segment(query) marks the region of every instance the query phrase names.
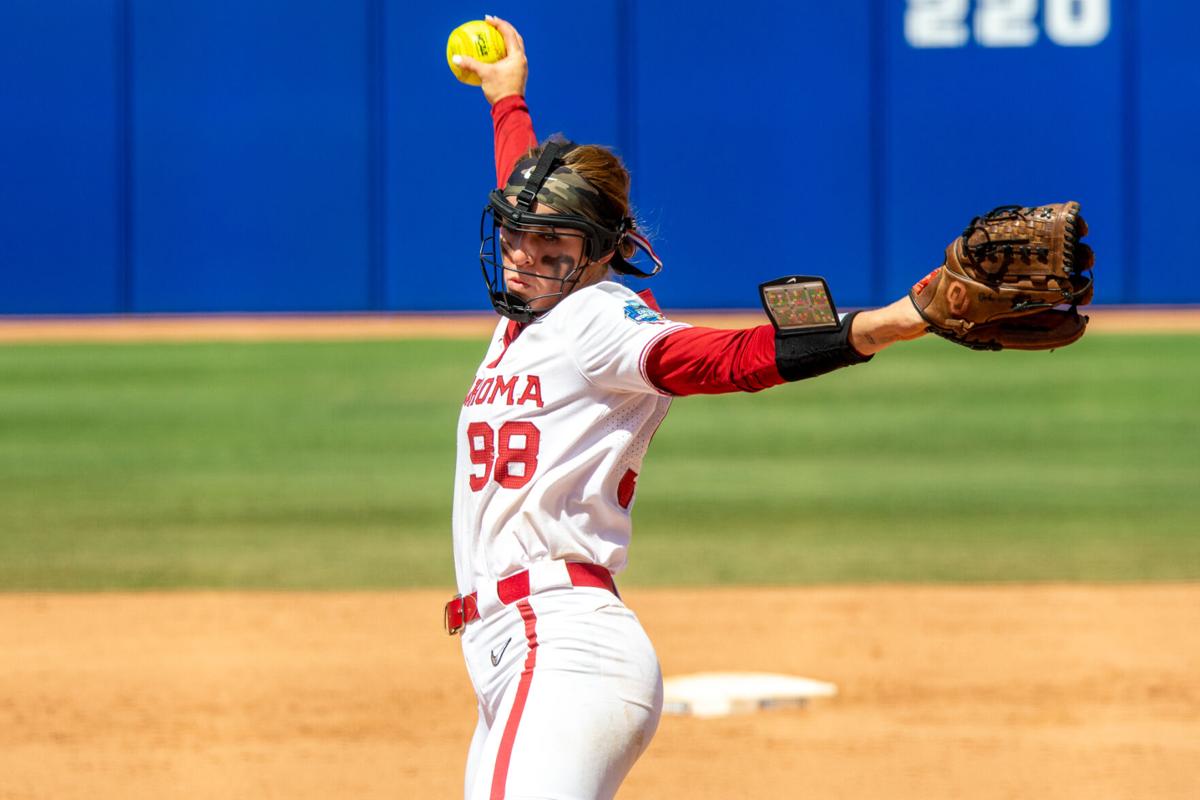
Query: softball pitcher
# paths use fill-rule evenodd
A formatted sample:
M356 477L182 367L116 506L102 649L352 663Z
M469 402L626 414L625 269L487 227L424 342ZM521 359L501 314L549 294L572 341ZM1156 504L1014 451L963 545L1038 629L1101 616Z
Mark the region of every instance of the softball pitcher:
M485 356L464 396L457 436L453 537L458 594L443 609L447 631L459 635L478 704L478 722L469 751L464 789L467 800L530 798L572 800L611 798L656 731L662 704L662 680L656 654L637 618L622 602L613 577L625 569L631 533L630 515L644 455L674 396L762 389L864 362L891 343L921 336L931 324L908 296L884 308L837 317L820 279L778 281L763 288L763 303L773 323L743 330L704 329L670 321L647 292L635 293L616 276L650 277L663 266L629 211L629 174L608 149L553 138L539 146L523 96L527 70L522 38L506 21L488 18L505 39L507 57L490 65L463 58L457 66L478 75L494 121L498 189L490 193L482 223L481 262L489 296L500 318Z

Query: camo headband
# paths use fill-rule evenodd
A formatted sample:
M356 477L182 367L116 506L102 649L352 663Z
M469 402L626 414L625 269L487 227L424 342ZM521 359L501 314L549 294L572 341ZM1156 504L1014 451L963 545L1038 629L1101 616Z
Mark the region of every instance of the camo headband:
M621 213L599 191L568 166L562 163L560 157L553 157L552 167L536 192L536 200L562 213L573 213L580 214L606 227L619 230L623 221ZM501 193L506 197L515 197L521 194L538 166L539 158L532 156L519 161ZM553 139L546 146L559 145L563 156L574 148L574 144L563 140Z

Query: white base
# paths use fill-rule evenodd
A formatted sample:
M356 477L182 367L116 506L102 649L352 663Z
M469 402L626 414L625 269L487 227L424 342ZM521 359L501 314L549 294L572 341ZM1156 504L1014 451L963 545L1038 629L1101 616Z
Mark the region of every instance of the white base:
M664 700L663 713L701 717L717 717L781 707L804 707L811 698L834 697L838 691L834 684L801 677L770 673L738 672L719 673L713 672L672 677L664 680Z

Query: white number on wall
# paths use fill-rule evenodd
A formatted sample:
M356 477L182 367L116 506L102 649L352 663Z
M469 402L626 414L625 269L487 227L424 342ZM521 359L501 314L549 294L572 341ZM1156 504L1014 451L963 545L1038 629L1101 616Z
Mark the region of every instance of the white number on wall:
M1057 44L1067 46L1088 46L1095 45L1106 37L1110 28L1109 0L1093 0L1089 2L1082 0L1047 0L1045 7L1045 27L1049 38Z
M982 47L1029 47L1039 39L1038 14L1039 0L976 0L972 25L967 24L971 9L970 0L908 0L904 20L905 37L910 45L917 48L953 48L965 46L971 38L972 26L975 40ZM1110 0L1043 0L1043 22L1048 40L1060 46L1092 46L1105 39L1111 28Z
M936 48L959 47L965 45L969 37L969 30L965 22L968 11L968 0L909 0L905 15L904 23L906 38L912 46L922 48Z
M975 37L979 44L986 47L1023 47L1032 45L1038 38L1038 29L1035 22L1037 11L1037 0L978 0L974 18Z

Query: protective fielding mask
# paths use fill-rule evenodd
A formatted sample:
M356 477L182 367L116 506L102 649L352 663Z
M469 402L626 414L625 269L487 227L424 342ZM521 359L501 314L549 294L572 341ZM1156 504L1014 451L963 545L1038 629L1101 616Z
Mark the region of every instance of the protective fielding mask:
M481 267L493 306L501 315L523 323L530 322L549 309L534 310L530 305L539 300L566 296L575 288L585 267L612 254L609 264L615 272L646 278L661 271L662 263L647 240L635 230L633 218L622 216L603 195L565 164L564 157L577 145L561 138L552 138L544 146L540 156L519 161L505 188L491 192L481 218ZM536 271L538 264L524 270L504 265L504 250L526 236L538 236L545 240L580 238L583 244L581 258L561 275L548 276ZM558 290L534 297L522 298L508 291L504 279L505 269L542 280L549 279L558 283ZM648 270L642 269L621 254L619 245L628 240L649 257L653 266ZM537 214L533 210L537 203L557 209L558 214Z

